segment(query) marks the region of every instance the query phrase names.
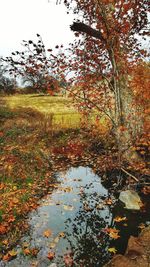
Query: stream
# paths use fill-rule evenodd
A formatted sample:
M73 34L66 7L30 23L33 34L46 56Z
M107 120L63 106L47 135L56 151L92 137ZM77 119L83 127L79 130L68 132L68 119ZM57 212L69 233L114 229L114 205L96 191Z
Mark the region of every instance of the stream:
M93 267L102 267L113 256L113 252L109 250L111 248L116 249L117 253L124 253L126 248L129 236L132 235L137 236L140 231L138 226L143 223L147 223L150 219L148 212L135 211L131 211L124 209L122 204L102 185L100 176L94 174L91 168L87 167L72 167L64 172L56 173L57 183L52 185L53 191L48 193L47 196L41 199L39 207L34 211L29 214L28 222L30 226L29 232L21 238L19 245L15 249L17 253L16 257L12 260L8 262L0 262L0 267L54 267L75 266L84 267L88 266ZM117 228L118 238L111 236L107 229ZM29 249L36 250L36 257L31 256ZM118 222L113 219L118 216L125 219Z

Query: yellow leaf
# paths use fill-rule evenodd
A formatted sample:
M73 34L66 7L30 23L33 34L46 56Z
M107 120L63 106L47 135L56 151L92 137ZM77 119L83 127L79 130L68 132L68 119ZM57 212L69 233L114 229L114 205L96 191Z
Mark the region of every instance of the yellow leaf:
M114 233L112 232L108 234L110 235L109 236L114 239L118 239L120 236L119 237L118 233Z
M15 257L17 255L17 251L15 251L14 249L8 252L8 253L11 257Z
M58 243L59 241L59 237L56 237L54 240L55 243Z
M70 205L63 205L64 209L64 210L71 211L75 208L74 207Z
M116 251L115 247L110 247L112 248L108 248L108 251L112 253L116 254L117 250Z
M56 243L52 242L51 244L50 242L50 248L55 248L56 247Z
M9 243L8 239L6 239L1 242L3 243L6 247Z
M115 223L116 222L119 222L127 220L127 218L125 217L120 217L118 216L114 218Z

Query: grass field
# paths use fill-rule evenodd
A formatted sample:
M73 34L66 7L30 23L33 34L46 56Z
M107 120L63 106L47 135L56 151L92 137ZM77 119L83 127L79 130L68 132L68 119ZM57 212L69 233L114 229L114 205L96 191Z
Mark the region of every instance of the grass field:
M2 98L3 104L4 107L13 110L30 110L32 109L43 115L43 118L46 124L53 124L53 126L57 126L60 128L73 128L80 127L81 119L82 117L77 110L73 105L72 100L69 98L53 96L49 96L33 95L29 94L31 95L22 95L6 96Z

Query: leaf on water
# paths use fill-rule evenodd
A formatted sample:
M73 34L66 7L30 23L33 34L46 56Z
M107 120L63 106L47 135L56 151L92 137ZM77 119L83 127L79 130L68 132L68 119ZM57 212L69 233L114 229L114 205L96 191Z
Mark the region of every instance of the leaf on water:
M52 231L49 229L48 229L43 232L43 236L48 238L48 237L52 235Z
M118 233L112 233L114 232L110 233L109 232L109 236L114 239L118 239L120 236L119 237Z
M60 232L59 234L59 238L60 237L64 238L65 237L65 233L64 232Z
M107 228L103 231L107 232L110 237L114 239L118 239L120 236L118 234L119 232L120 231L114 228Z
M59 237L57 237L54 239L54 243L58 243L59 241Z
M4 255L2 259L4 260L2 261L9 261L11 257L8 252L6 255Z
M32 256L35 256L33 257L37 256L37 255L39 251L39 249L37 248L33 248L29 251L31 251Z
M31 253L30 249L29 248L25 248L23 251L24 255L30 255Z
M71 255L70 254L66 254L66 256L65 254L63 258L64 258L65 265L69 267L73 266L73 259Z
M108 198L110 199L105 200L105 204L108 205L112 205L113 203L112 199Z
M108 248L108 251L111 253L116 254L117 250L116 251L115 247L110 247L112 248Z
M56 247L56 243L52 242L52 244L51 242L49 247L51 248L55 248Z
M63 205L64 210L71 211L75 208L74 207L70 205Z
M104 207L102 203L98 203L100 204L97 204L96 209L103 209L103 207Z
M14 249L8 252L8 253L11 257L15 257L17 255L17 251L15 251Z
M50 260L51 260L55 257L55 253L51 251L47 254L47 258Z
M25 248L29 247L30 244L26 242L23 242L22 247Z
M125 221L128 219L125 217L120 217L118 216L114 218L115 223L116 222L120 222Z

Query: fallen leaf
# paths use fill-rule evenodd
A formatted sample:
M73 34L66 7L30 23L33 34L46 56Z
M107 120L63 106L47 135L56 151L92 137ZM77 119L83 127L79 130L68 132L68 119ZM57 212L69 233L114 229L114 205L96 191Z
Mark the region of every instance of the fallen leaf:
M64 259L65 265L69 267L73 266L73 259L71 255L70 254L66 254L65 256L64 254Z
M54 239L54 243L58 243L59 241L59 237L57 237Z
M15 221L15 217L13 215L9 215L11 216L8 218L8 223L13 222Z
M128 219L125 217L120 217L118 216L114 218L115 223L116 222L120 222L125 221Z
M9 261L11 257L7 252L6 256L5 254L2 259L4 260L2 261Z
M105 199L105 204L108 205L112 205L113 201L112 203L112 199L107 199L106 201Z
M15 251L14 249L8 252L8 253L11 257L15 257L17 255L17 251Z
M118 239L120 236L118 234L119 232L120 231L115 228L107 228L103 230L106 232L107 232L110 237L114 239Z
M50 252L47 254L47 258L50 260L51 260L55 257L55 253L54 252Z
M146 227L144 223L142 223L137 227L140 229L144 229Z
M4 183L0 183L0 190L4 189L5 185Z
M110 235L109 236L114 239L118 239L120 236L119 237L118 233L114 233L112 232L108 234Z
M108 248L108 251L112 253L116 254L117 250L116 251L115 247L110 247L112 248Z
M47 230L45 230L43 234L44 236L48 238L48 237L52 235L52 231L49 229Z
M59 237L65 237L65 233L64 232L60 232L59 235Z
M22 247L25 248L29 247L30 244L26 242L23 242Z
M39 249L37 248L33 248L29 251L31 251L32 256L37 256L37 255L39 251Z
M5 234L7 231L6 227L2 225L0 225L0 234Z
M30 249L29 248L25 248L23 251L24 255L30 255L31 253Z
M8 239L6 239L1 242L3 243L6 247L9 243Z
M52 242L51 244L50 242L50 248L55 248L56 247L56 243Z
M64 209L64 210L71 211L75 208L74 207L70 205L63 205Z

